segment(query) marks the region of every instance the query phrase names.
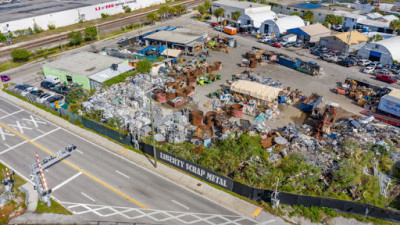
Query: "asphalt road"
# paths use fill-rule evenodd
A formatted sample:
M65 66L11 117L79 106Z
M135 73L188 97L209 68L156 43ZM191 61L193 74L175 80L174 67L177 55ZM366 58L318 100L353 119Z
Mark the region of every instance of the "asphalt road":
M240 215L168 180L133 163L116 154L112 153L93 143L87 141L78 136L39 117L17 107L3 99L0 99L0 161L12 168L28 180L30 176L29 164L35 163L35 151L42 158L56 152L66 146L72 144L77 145L77 150L64 161L60 162L44 171L48 185L53 189L53 197L74 213L79 214L86 220L98 221L139 222L174 224L186 224L197 220L197 224L219 224L227 222L229 224L255 224L256 222Z

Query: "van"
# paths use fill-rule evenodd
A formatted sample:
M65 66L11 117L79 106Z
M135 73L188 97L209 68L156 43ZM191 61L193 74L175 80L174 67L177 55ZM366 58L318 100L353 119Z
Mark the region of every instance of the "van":
M60 83L60 79L56 76L52 75L47 75L49 76L46 76L44 80L50 82L54 84L56 84Z

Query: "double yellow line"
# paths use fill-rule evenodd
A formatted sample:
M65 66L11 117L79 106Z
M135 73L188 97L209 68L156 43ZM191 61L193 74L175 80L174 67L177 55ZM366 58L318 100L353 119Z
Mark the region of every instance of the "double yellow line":
M111 190L117 194L130 201L144 209L149 209L148 207L138 201L127 195L118 190L105 182L94 176L88 172L69 162L65 160L62 160L64 163L76 170L83 173L85 175L107 188ZM47 149L33 141L28 138L17 132L11 128L0 122L0 126L1 126L23 139L50 155L56 156L56 155Z

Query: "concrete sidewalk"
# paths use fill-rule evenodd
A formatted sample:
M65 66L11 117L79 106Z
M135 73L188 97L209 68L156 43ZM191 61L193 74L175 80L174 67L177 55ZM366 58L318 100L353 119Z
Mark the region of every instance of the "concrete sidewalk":
M8 94L0 90L0 98L7 100L22 108L46 119L53 123L70 131L88 140L101 146L110 151L120 155L144 168L172 181L177 184L193 191L213 201L249 218L255 219L262 224L288 224L278 217L275 220L275 216L263 211L259 212L257 217L253 216L259 211L259 207L223 191L217 189L207 184L166 165L159 163L157 168L154 167L149 158L143 155L133 151L124 151L125 148L95 133L74 125L64 119L38 108L31 104Z

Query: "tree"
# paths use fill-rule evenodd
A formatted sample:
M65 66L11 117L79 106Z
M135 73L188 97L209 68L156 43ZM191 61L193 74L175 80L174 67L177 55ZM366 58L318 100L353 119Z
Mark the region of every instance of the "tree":
M206 8L202 5L201 4L198 8L198 10L202 18L203 18L204 14L207 12Z
M150 24L154 24L156 20L158 20L159 17L158 16L156 13L152 12L152 13L147 14L146 19L150 22L152 23Z
M211 2L210 1L206 1L204 2L204 6L206 10L207 13L211 8Z
M153 63L147 60L139 60L136 66L136 71L139 73L150 73L152 66Z
M343 24L343 18L340 16L335 16L334 19L334 24L337 25L339 24Z
M28 60L31 54L28 50L22 49L15 49L11 52L11 56L13 59L13 61L19 62L23 62Z
M236 21L238 20L241 15L241 11L234 11L232 14L232 19Z
M82 33L78 31L73 31L69 33L68 32L68 37L70 40L69 39L69 44L75 46L75 45L79 45L81 44L83 40L82 35Z
M337 16L332 14L329 14L326 16L325 23L330 23L328 24L334 25L343 24L343 18L341 16Z
M374 42L378 41L383 40L383 37L381 35L377 34L378 35L374 35L370 38L369 39L370 42Z
M84 33L85 31L85 39L88 40L94 40L98 34L98 32L96 26L93 26L85 28Z
M165 18L167 13L168 13L168 8L170 7L166 6L162 6L157 10L157 14L161 16L163 18Z
M302 15L298 12L292 12L291 15L296 16L302 17L300 16Z
M399 30L400 26L400 20L394 20L390 22L389 28L394 30L395 31Z
M215 9L213 13L216 18L217 18L217 23L220 16L221 18L223 16L225 11L224 10L223 8L218 8L216 9Z
M179 14L177 15L180 15L186 11L186 7L182 5L177 5L173 7L175 8L177 13Z
M314 14L313 12L308 10L309 11L304 12L303 17L304 20L311 22L314 20Z
M131 12L131 8L129 6L125 6L124 9L125 13L130 13Z
M168 10L169 17L174 16L172 15L176 15L174 14L178 11L173 7L169 7Z

